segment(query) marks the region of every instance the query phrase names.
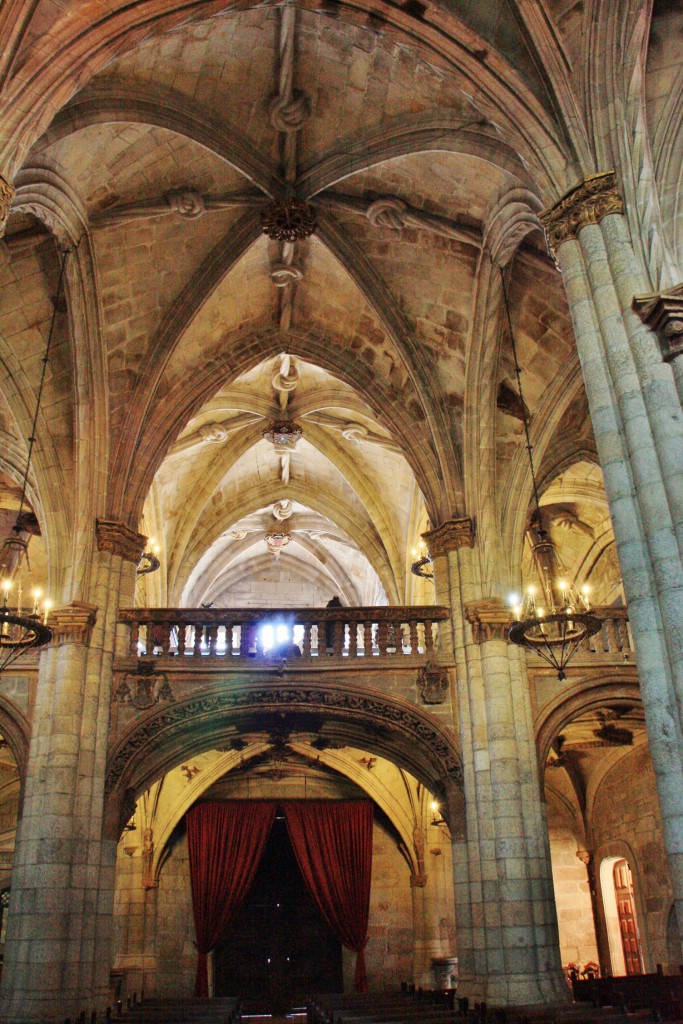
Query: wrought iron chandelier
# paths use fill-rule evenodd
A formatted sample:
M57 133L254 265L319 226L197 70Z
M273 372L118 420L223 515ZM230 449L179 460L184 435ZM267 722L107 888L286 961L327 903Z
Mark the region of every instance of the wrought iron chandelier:
M434 580L434 575L431 568L432 560L427 552L412 562L411 567L411 572L420 578L430 580ZM413 556L415 557L417 552L413 550Z
M532 514L528 531L533 560L538 576L539 588L532 584L527 587L521 602L514 601L514 621L509 632L510 641L537 654L556 670L560 681L566 678L565 669L581 644L601 629L601 620L591 612L588 587L584 585L579 591L564 573L555 546L543 521L530 439L528 413L523 397L521 376L505 284L503 280L503 297L512 350L531 476L535 508Z
M31 572L28 551L29 538L40 531L35 516L24 507L47 369L57 314L59 310L68 251L65 251L61 261L58 282L37 395L35 411L28 443L27 459L23 478L17 518L11 532L0 548L0 573L2 593L2 604L0 608L0 673L26 652L46 645L52 638L52 631L47 624L50 602L47 598L41 601L42 591L30 586ZM27 589L31 592L27 600Z
M413 560L411 567L411 572L415 575L422 579L433 581L434 575L432 568L432 560L428 550L423 542L420 542L419 551L414 548L411 553ZM429 521L427 521L427 533L431 528Z
M158 543L151 539L149 542L150 546L150 550L143 552L137 565L136 576L142 576L157 571L160 567L160 560L158 556L160 548Z

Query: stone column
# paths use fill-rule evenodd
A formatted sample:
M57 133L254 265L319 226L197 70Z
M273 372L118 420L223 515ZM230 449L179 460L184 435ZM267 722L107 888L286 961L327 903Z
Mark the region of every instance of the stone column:
M683 407L683 283L663 292L642 296L634 296L632 307L644 324L656 334L660 347L663 360L671 365L680 401Z
M568 993L561 969L547 830L543 809L525 670L508 644L509 614L500 601L479 599L473 560L474 531L470 520L460 520L458 532L445 524L426 537L431 550L448 550L451 607L458 681L458 724L462 748L465 800L465 827L454 821L453 851L458 945L459 990L470 997L497 1003L530 1003L567 1000Z
M100 553L92 595L97 604L74 603L53 613L53 643L41 660L22 813L18 824L0 1003L0 1020L17 1024L78 1018L80 1012L104 1011L109 998L109 943L112 915L115 849L103 838L105 777L113 655L120 582L124 561L137 563L145 540L122 524L99 524L97 539Z
M637 320L630 308L635 287L634 260L613 173L597 175L580 183L542 217L551 246L555 247L567 295L613 524L635 648L651 756L657 783L667 853L680 931L683 924L683 566L680 559L683 540L683 478L681 406L670 369L663 361L657 338Z

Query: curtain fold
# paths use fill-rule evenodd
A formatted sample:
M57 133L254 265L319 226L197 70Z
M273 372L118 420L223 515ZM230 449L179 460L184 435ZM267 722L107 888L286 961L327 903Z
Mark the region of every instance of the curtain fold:
M191 884L198 956L194 996L208 996L207 955L220 940L253 882L276 812L275 803L255 801L204 802L192 808L186 816Z
M373 814L371 801L349 801L295 800L284 802L283 807L288 830L299 866L308 887L332 930L342 943L357 954L355 977L355 991L367 992L367 981L364 951L367 940L372 854L372 832Z

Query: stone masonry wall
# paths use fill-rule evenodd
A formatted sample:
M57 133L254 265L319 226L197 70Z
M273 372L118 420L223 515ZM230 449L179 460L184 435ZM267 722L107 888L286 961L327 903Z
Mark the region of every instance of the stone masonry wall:
M557 800L548 799L548 817L553 880L557 910L562 964L576 963L584 966L588 961L598 962L598 954L586 867L577 857L578 844L569 817Z
M605 857L618 855L626 857L632 870L637 911L641 916L639 923L646 970L654 970L656 963L667 964L666 925L673 898L672 888L663 842L661 818L650 757L646 746L632 750L612 768L600 786L592 812L595 846L596 871L599 875L601 862Z

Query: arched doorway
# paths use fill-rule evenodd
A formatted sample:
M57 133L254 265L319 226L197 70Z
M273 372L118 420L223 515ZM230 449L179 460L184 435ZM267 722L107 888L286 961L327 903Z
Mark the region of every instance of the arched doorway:
M632 872L627 860L623 857L614 856L603 859L600 868L601 886L612 969L614 975L635 975L644 973L643 955L638 925Z
M341 942L335 938L304 883L287 832L284 816L278 812L253 884L227 935L214 953L214 989L217 996L238 994L244 1014L270 1013L279 1016L304 1005L307 992L341 992L343 983Z
M197 963L185 815L197 801L268 800L281 806L285 800L371 798L375 807L370 902L370 935L366 951L369 987L379 990L396 985L398 979L433 986L431 957L456 955L450 834L431 825L433 794L402 768L363 749L312 743L292 736L284 745L263 734L243 734L236 744L189 757L142 794L118 845L115 902L114 969L124 974L124 991L171 997L189 997L193 990ZM305 906L309 900L295 866L300 910L290 931L315 929ZM356 956L346 949L341 953L343 983L332 988L353 991ZM250 897L262 906L260 919L268 921L267 905L282 903L274 884L259 893L258 885ZM219 951L213 991L237 994L229 977L225 977ZM327 951L326 938L317 940L317 960L332 961L338 954ZM252 956L274 971L278 964L264 964L272 952L252 948ZM308 989L327 987L328 983L318 970ZM424 889L412 882L429 872L429 901ZM283 874L282 858L274 855L271 876ZM260 974L261 989L272 988L267 971ZM254 927L253 920L241 939L246 944ZM249 994L248 984L240 986L240 995ZM235 918L230 933L240 932ZM140 902L140 885L146 894Z

